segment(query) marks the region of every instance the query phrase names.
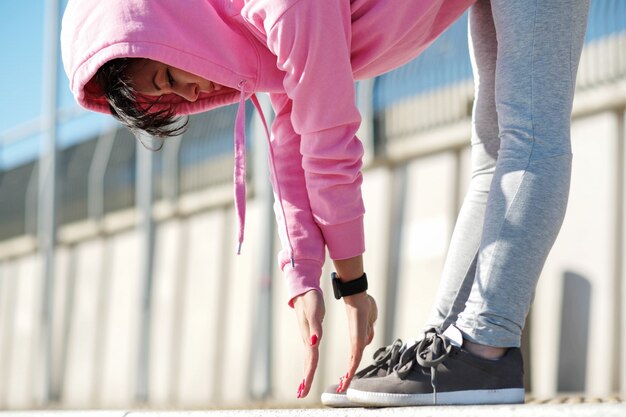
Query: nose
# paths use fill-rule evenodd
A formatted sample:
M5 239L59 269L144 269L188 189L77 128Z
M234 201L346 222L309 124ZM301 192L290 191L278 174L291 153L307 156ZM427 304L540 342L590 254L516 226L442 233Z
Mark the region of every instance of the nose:
M174 89L174 91L176 94L190 102L194 102L198 99L200 92L200 86L196 83L188 83Z

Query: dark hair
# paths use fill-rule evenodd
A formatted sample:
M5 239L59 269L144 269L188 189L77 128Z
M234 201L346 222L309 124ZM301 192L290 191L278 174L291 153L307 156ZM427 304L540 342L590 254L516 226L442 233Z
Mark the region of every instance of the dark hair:
M160 97L155 99L151 102L138 102L137 93L130 78L127 73L131 64L140 58L118 58L107 62L96 72L95 79L102 89L104 96L108 103L111 114L134 133L140 130L157 137L172 137L182 134L187 127L188 119L181 123L179 118L175 117L173 110L169 108L158 110L153 110L153 106L159 102Z

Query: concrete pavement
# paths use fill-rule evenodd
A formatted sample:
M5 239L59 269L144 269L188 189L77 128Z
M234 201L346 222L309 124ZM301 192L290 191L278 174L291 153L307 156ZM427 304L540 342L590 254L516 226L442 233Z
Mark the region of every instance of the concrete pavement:
M5 417L293 417L355 417L359 416L374 417L517 417L626 417L626 404L617 400L610 400L610 402L579 403L575 401L544 403L530 403L519 405L479 406L439 406L369 409L358 408L346 409L315 408L283 409L251 409L229 410L181 411L125 410L115 410L81 411L77 410L49 411L27 411L1 412L0 416Z

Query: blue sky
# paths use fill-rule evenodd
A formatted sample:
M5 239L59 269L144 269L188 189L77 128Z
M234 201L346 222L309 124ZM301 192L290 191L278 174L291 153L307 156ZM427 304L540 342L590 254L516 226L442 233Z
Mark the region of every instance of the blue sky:
M0 0L0 16L4 17L0 30L0 46L1 50L0 73L1 92L0 97L0 138L3 132L38 118L42 108L42 81L44 13L45 0ZM589 30L587 34L587 40L599 38L611 33L626 30L626 21L623 17L626 13L626 0L597 0L592 2ZM86 112L75 120L60 127L58 134L59 145L63 148L94 134L113 123L113 119L107 116ZM37 135L25 137L22 142L4 146L0 142L0 171L22 163L37 157L39 142ZM58 94L58 105L63 108L76 105L69 90L67 79L59 59ZM59 18L66 4L68 0L59 0L60 5Z
M0 79L2 83L2 93L0 97L0 133L6 130L37 118L40 114L42 106L43 56L44 4L45 0L28 0L24 1L0 1L0 16L5 17L0 29L2 63L0 67ZM59 56L58 69L58 103L61 108L76 105L69 90L68 81L66 77ZM67 1L59 0L60 7L59 16L59 31L61 15Z
M46 0L27 0L21 1L1 0L0 5L0 15L4 17L0 30L0 45L2 56L0 63L0 78L2 87L0 97L0 136L6 131L39 118L42 110L44 6ZM113 122L112 118L85 111L82 115L71 122L65 123L58 129L58 143L61 148L72 145L90 135L97 134L100 130ZM12 142L8 145L0 143L0 170L7 169L38 157L41 134L34 134L23 138L18 142ZM71 94L59 55L58 68L58 106L62 108L77 106ZM67 0L59 0L59 30L61 15Z
M42 65L43 21L44 0L27 0L23 1L0 1L0 14L3 18L0 27L0 44L2 59L0 66L0 78L2 85L2 93L0 97L0 132L14 126L35 118L39 115L41 106Z

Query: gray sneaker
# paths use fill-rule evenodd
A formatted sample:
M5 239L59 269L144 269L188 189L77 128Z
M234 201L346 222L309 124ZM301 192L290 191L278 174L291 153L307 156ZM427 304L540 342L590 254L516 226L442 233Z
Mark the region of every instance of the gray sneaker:
M523 403L525 394L523 383L523 364L520 348L510 348L504 356L496 360L483 359L470 353L462 348L462 336L459 330L452 326L442 334L429 332L424 339L405 349L395 371L388 376L355 380L351 384L347 392L348 401L364 406L409 406L439 404L498 404Z
M359 379L386 376L392 373L395 366L399 363L401 355L406 346L401 339L397 339L391 345L379 348L373 355L373 363L355 374L353 381ZM328 387L321 395L321 401L323 405L336 408L357 407L358 405L354 404L348 400L345 393L337 393L338 383Z

